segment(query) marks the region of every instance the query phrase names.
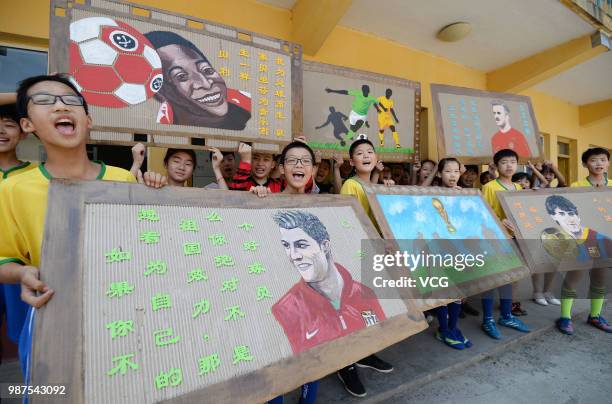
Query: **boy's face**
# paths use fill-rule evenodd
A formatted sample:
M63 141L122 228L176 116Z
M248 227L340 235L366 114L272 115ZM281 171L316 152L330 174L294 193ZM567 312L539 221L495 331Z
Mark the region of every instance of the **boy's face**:
M254 153L252 159L252 173L255 179L262 180L267 179L275 164L272 154L264 153Z
M469 188L474 187L474 185L478 176L478 174L474 171L470 169L465 172L464 173L461 177L462 180L464 185Z
M600 154L598 155L594 155L589 157L586 163L587 164L583 164L589 171L590 174L600 175L608 172L609 164L608 157L604 154Z
M549 183L553 181L556 177L554 173L550 170L544 170L543 169L542 174L544 177Z
M18 146L16 145L28 135L23 133L18 123L11 118L7 117L0 117L0 153L4 153L13 151Z
M517 166L517 158L513 157L504 157L499 160L497 164L497 169L501 176L509 178L516 172Z
M395 183L396 184L400 184L401 182L404 171L402 167L400 166L394 166L391 170L391 178Z
M581 222L580 218L577 212L570 211L566 211L562 210L557 207L551 217L566 233L571 234L577 234L582 231Z
M308 182L312 178L313 168L313 162L312 157L307 149L299 147L295 147L287 151L284 162L281 162L281 172L284 176L285 180L290 187L297 189L304 188Z
M38 105L29 100L27 106L28 118L22 118L20 122L22 130L27 133L35 133L45 145L68 149L79 147L85 144L92 126L92 119L85 111L84 106L67 105L57 98L55 103L50 105ZM27 92L28 97L37 94L66 95L77 95L74 91L65 84L53 81L42 81L29 88Z
M374 170L377 163L377 158L374 149L370 144L364 143L357 146L350 161L351 166L355 167L355 168L358 173L370 173Z
M188 153L182 152L177 152L172 155L168 161L167 167L168 175L172 180L178 183L183 183L192 177L193 172L194 168L194 163L192 157Z
M347 178L350 174L352 170L352 166L348 160L345 160L341 166L340 167L340 173L342 178Z
M419 177L422 183L432 172L434 168L434 163L433 165L431 162L427 162L423 164L422 165L419 171Z
M222 160L220 168L223 176L226 179L231 179L234 175L236 170L235 163L235 156L232 154L225 154Z

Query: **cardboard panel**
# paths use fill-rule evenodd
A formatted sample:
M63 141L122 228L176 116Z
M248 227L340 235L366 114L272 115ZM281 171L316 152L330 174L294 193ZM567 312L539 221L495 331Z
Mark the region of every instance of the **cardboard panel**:
M411 161L418 153L420 97L420 84L409 80L342 67L307 61L304 65L303 82L304 99L303 103L304 119L304 131L312 147L321 151L325 157L330 157L334 152L348 156L348 151L351 141L349 134L352 124L360 120L368 123L369 127L364 124L355 130L354 139L360 134L365 134L377 146L376 150L385 162L402 162ZM356 115L361 111L354 104L365 98L362 88L365 84L369 89L370 104L366 108L367 112L360 118ZM329 92L325 89L355 91L354 95ZM390 126L394 126L397 132L400 148L397 148ZM384 128L384 145L380 147L379 130ZM374 104L378 105L382 104L388 110L378 112ZM390 98L386 98L387 89L391 90ZM395 118L390 110L391 106L395 113Z
M438 142L438 155L459 158L464 164L489 163L495 152L507 148L515 150L523 163L530 159L544 158L536 120L530 97L503 93L498 93L432 83L431 88Z
M612 191L608 187L599 189L580 187L578 188L557 188L539 189L535 192L529 190L513 192L500 192L500 202L507 216L514 224L517 231L517 238L522 252L533 272L549 272L599 268L612 268Z
M53 181L51 185L41 269L42 278L57 291L51 302L37 313L33 358L33 384L68 383L71 402L262 402L323 376L420 331L428 326L412 301L399 293L382 296L362 282L360 241L379 238L356 199L344 196L296 196L276 195L262 199L248 193L172 188L153 190L133 183Z
M202 144L188 138L213 138L285 144L291 140L294 132L301 130L301 120L295 121L294 107L301 117L301 48L294 44L202 20L125 2L101 1L76 3L63 0L54 0L51 7L58 12L52 13L49 57L51 71L68 72L87 100L94 119L94 129L101 131L188 137L186 146Z

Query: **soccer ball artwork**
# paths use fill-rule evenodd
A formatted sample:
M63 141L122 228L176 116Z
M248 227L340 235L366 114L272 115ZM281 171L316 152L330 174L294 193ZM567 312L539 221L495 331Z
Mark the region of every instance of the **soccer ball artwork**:
M124 22L105 17L92 17L79 20L70 24L70 44L69 51L71 76L74 83L81 92L89 104L105 107L122 108L142 103L154 96L160 89L163 83L162 66L160 58L151 44L143 34Z

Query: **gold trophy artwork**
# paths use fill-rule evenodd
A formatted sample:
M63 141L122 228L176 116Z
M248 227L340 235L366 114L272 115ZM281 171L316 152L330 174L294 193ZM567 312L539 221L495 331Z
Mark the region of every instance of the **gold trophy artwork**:
M447 225L447 229L450 233L454 233L456 231L455 227L451 224L449 220L448 215L443 204L440 200L436 198L432 198L432 204L446 224Z

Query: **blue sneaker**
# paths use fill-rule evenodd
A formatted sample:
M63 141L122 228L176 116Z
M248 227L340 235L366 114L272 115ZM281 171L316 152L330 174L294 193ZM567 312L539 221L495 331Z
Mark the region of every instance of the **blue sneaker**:
M482 328L489 337L496 339L500 339L501 335L496 326L495 320L492 318L487 318L483 320Z
M601 315L594 317L590 315L589 314L587 321L587 323L599 329L608 333L612 333L612 326L609 325L605 318L604 319Z
M463 335L460 329L456 328L455 329L450 331L454 335L454 339L461 341L463 341L465 348L469 348L473 345L471 341L465 337Z
M511 315L507 317L503 317L503 316L499 318L498 323L499 324L506 327L514 329L518 331L526 333L530 332L530 330L527 325L520 320L514 316Z
M463 350L465 347L464 343L462 339L460 340L456 338L455 334L451 331L443 333L438 329L436 333L436 338L444 343L448 346L455 349L459 350Z
M574 333L573 324L571 319L562 317L558 319L557 318L556 325L557 329L562 333L568 335L573 335Z

